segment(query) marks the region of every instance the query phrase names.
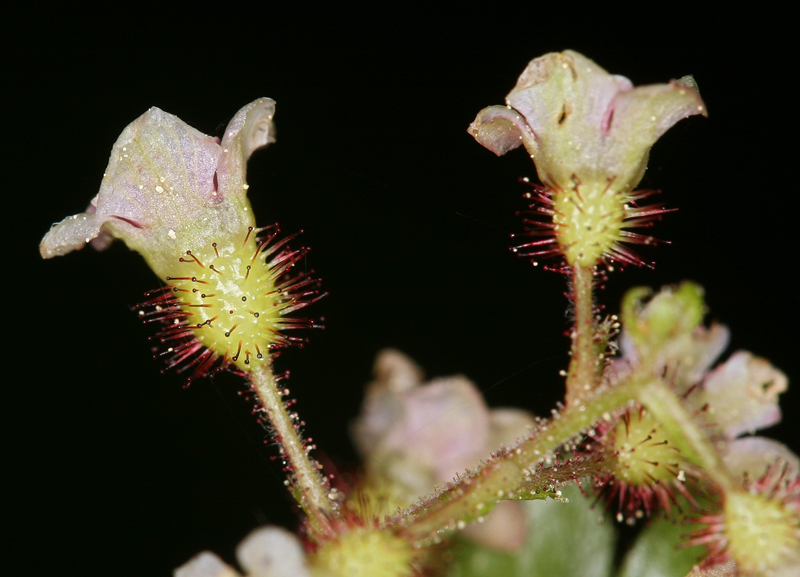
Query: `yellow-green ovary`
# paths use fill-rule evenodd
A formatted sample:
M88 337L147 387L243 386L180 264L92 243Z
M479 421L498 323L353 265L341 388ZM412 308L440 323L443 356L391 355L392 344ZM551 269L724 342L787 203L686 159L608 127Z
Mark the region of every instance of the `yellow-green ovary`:
M252 240L243 247L217 246L215 251L192 251L192 256L185 256L176 271L176 275L168 281L176 287L174 295L181 300L181 308L188 316L185 322L199 342L219 356L225 358L242 370L248 370L259 363L268 361L270 345L285 341L279 331L283 321L280 311L288 305L286 297L275 290L275 278L263 256L253 259L258 247Z
M658 431L658 424L648 413L631 415L630 419L618 422L612 434L612 449L617 457L608 464L617 478L634 486L650 485L654 482L665 482L674 478L675 474L670 469L676 470L679 454L666 440L663 434Z
M733 491L727 494L724 508L730 552L745 575L764 575L771 568L779 567L781 561L800 560L800 524L796 512L774 499L769 499L762 495L755 495L745 492Z
M609 252L615 243L621 239L622 226L626 210L625 195L612 189L607 182L597 184L583 183L568 189L558 190L553 197L555 213L553 219L557 239L569 264L573 266L594 266L603 255Z

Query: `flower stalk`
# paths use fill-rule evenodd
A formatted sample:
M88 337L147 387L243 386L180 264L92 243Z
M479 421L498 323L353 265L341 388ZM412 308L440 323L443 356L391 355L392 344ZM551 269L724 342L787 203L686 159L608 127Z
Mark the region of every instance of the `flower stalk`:
M595 344L596 323L594 318L593 289L593 267L574 265L572 269L572 275L574 315L574 327L571 335L572 341L571 359L566 384L566 406L579 405L582 398L595 388L597 380L597 359Z
M336 508L333 502L328 496L327 484L320 474L321 467L308 454L309 449L298 433L298 427L287 411L271 368L265 365L247 373L252 385L262 403L264 410L275 433L275 439L282 451L281 457L286 459L292 472L289 482L290 491L315 528L322 529L328 525L327 519L335 514Z

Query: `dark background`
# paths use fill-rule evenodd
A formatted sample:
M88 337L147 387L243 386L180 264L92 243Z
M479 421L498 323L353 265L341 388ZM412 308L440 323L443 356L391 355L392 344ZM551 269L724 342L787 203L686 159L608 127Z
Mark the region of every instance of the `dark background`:
M706 286L710 314L732 328L732 345L768 357L798 382L796 284L789 279L797 266L796 101L789 79L795 74L796 38L768 13L722 13L718 19L680 11L582 13L577 9L488 7L478 12L385 13L307 8L294 14L222 6L208 12L174 13L145 9L103 14L75 10L10 16L5 44L4 178L7 232L2 263L6 360L3 390L5 563L23 574L165 575L201 550L210 549L232 562L234 546L259 523L297 523L273 450L238 395L242 383L230 374L200 381L184 391L178 374L159 375L160 364L150 359L148 334L130 308L159 283L138 255L118 244L104 254L88 249L50 261L40 261L37 244L52 222L82 211L96 192L112 145L123 128L151 106L158 106L206 133L219 135L238 108L263 95L277 100L277 144L254 154L249 166L250 196L261 225L280 220L284 231L306 230L303 242L313 247L307 265L317 269L330 296L308 310L326 319L327 329L312 334L309 346L281 357L277 369L292 369L290 387L308 434L338 469L348 470L356 461L347 433L348 422L356 416L374 356L381 347L397 347L415 358L431 376L464 373L482 388L490 405L520 405L544 415L558 399L566 357L564 279L510 255L508 234L522 228L513 211L524 207L517 177L536 175L527 155L519 150L498 159L467 136L466 127L482 107L501 103L530 58L571 47L639 85L695 74L711 116L682 121L655 146L642 188L663 188L663 201L679 209L653 231L674 244L642 252L659 266L613 275L600 299L614 312L625 288L638 284L657 286L689 278ZM800 406L797 386L782 397L787 419L769 433L800 450L793 424Z

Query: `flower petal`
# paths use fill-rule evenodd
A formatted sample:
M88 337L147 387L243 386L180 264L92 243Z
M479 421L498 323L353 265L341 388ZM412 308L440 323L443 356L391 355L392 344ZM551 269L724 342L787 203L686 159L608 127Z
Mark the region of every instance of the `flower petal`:
M307 568L303 546L296 535L282 528L269 526L257 529L249 534L238 546L236 550L236 557L239 564L245 571L248 577L307 577L311 574Z
M217 174L219 185L219 192L223 197L234 195L240 203L245 199L247 189L245 177L248 159L255 150L271 143L275 142L272 120L275 112L275 101L269 98L261 98L244 107L235 115L228 125L221 143L222 151L217 168Z
M602 152L603 160L600 162L619 178L625 179L632 187L638 184L645 171L650 148L666 131L679 121L693 115L707 116L706 108L697 90L697 86L692 76L687 76L682 79L665 84L642 86L629 91L617 94L611 104L606 129L607 133L606 146Z
M115 144L99 191L86 213L68 218L52 227L41 243L40 250L44 258L61 255L81 247L104 232L124 241L130 249L140 252L158 276L165 277L179 255L189 249L208 245L229 235L240 235L255 223L246 195L245 173L247 159L254 149L271 141L271 120L275 105L271 99L262 98L243 108L234 118L226 131L222 146L213 138L199 132L176 117L153 107L124 130Z
M725 363L708 374L703 383L702 390L703 397L710 405L709 411L716 423L730 440L746 432L750 432L770 426L780 421L781 413L778 404L778 395L788 389L788 378L780 371L776 369L766 360L744 351L737 351Z
M530 62L506 98L507 108L496 106L483 109L468 130L483 145L499 155L522 144L534 158L540 180L549 187L568 188L579 182L607 186L611 180L616 191L628 191L638 184L645 170L650 147L667 129L681 119L694 114L707 114L692 77L664 84L634 88L626 77L610 74L589 59L576 52L568 51L547 54Z
M182 229L182 224L194 218L213 193L213 177L220 152L219 145L212 139L189 126L176 117L157 108L152 108L123 130L115 144L98 195L93 199L88 214L68 218L54 227L42 242L41 251L46 258L67 252L79 245L82 236L85 243L99 235L101 226L125 242L132 249L142 251L149 242L174 242L166 236L171 229L174 235Z
M787 467L787 477L792 478L800 473L800 459L787 447L781 443L765 437L743 437L730 442L727 453L723 455L723 459L729 471L738 479L742 479L745 473L750 480L757 480L763 475L768 467L780 459Z
M68 217L62 221L53 225L40 244L40 255L46 259L63 255L82 248L89 242L99 235L101 223L99 223L94 213L87 212Z
M411 450L417 459L435 472L435 477L442 481L451 479L455 473L475 464L476 447L485 448L488 444L489 411L475 385L463 376L436 379L404 396L402 418L398 420L383 440L381 450Z
M468 131L479 143L499 156L523 144L531 155L535 157L537 146L533 132L523 116L509 106L491 106L481 110L476 118L468 127Z
M663 353L665 362L670 368L669 378L676 394L683 394L693 386L699 383L716 360L728 346L730 336L728 327L714 322L708 329L702 326L696 328L692 334L683 336L675 341L668 343Z
M206 551L198 554L173 572L173 577L241 577L239 573L227 565L217 556L213 553Z
M589 59L576 52L567 50L561 53L551 53L531 61L506 99L507 103L523 115L535 134L539 152L536 162L540 178L544 182L553 181L565 185L571 182L572 174L578 172L581 178L591 180L597 178L603 181L609 176L605 168L597 162L603 157L603 133L611 102L618 93L630 90L633 86L627 78L610 74Z

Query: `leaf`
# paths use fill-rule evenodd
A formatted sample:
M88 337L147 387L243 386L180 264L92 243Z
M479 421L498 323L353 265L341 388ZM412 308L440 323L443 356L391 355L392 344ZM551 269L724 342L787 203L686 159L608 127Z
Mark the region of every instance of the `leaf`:
M447 577L486 577L491 576L514 577L609 577L612 573L616 536L612 523L606 518L602 523L603 514L592 508L590 499L582 495L576 485L562 489L563 496L569 499L568 503L553 501L531 501L523 503L528 521L528 538L522 550L516 554L503 553L466 542L462 542Z
M674 520L662 519L657 519L642 531L633 546L627 554L623 562L619 577L684 577L705 553L705 549L700 547L678 548L684 540L683 535L691 531L692 527L684 524L678 524Z

